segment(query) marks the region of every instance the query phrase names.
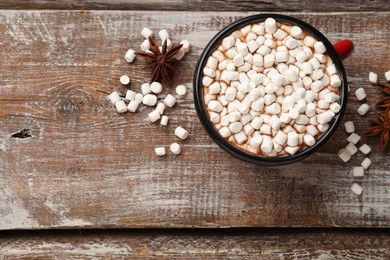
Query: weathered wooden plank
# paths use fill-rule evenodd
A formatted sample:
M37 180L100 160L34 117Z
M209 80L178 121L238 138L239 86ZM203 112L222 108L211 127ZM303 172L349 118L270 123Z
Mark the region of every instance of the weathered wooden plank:
M346 144L347 134L340 128L333 139L320 152L304 161L290 166L269 168L247 164L229 156L218 148L203 130L196 116L191 91L184 99L180 99L176 108L167 110L171 120L168 128L148 123L146 118L149 108L135 114L118 115L106 100L106 95L98 91L126 90L117 82L121 74L129 74L133 80L132 88L139 90L141 82L149 79L150 72L142 70L144 63L126 64L122 56L129 47L136 48L141 43L140 30L146 26L156 31L163 28L169 29L175 42L187 38L193 45L192 52L186 57L178 69L174 84L185 84L191 88L193 70L202 49L216 32L230 22L253 13L234 13L101 11L66 12L60 11L1 11L0 16L0 44L2 59L0 66L0 229L95 227L218 227L309 226L390 227L390 178L388 153L381 153L376 139L362 139L373 146L373 165L364 179L358 182L364 186L364 194L360 198L351 193L350 187L354 180L351 176L351 168L360 163L364 157L360 154L344 165L337 157L337 151ZM369 102L374 103L381 92L367 82L367 74L371 70L382 74L388 70L389 58L388 54L390 33L388 29L389 12L371 13L293 14L317 27L334 42L344 38L351 38L357 44L355 53L345 64L353 94L356 87L365 87ZM184 144L183 153L179 156L156 157L152 149L157 145L167 145L176 140L172 132L178 124L190 130L190 137ZM355 119L357 133L362 134L366 128L367 120L355 114L359 104L351 94L345 120ZM32 138L11 138L12 134L29 128ZM165 88L165 93L174 91Z
M152 231L148 230L138 231L102 231L40 232L28 233L28 237L23 233L11 233L0 238L0 255L7 259L28 259L32 258L39 259L92 259L99 257L114 259L118 258L141 257L145 259L157 258L182 259L316 259L388 259L390 252L390 234L384 230L310 230L300 229L280 230L259 229L261 230L209 230L205 231L183 230L179 231L163 230Z
M278 0L258 0L236 1L213 0L209 1L205 0L198 1L178 0L172 0L168 1L160 0L86 0L79 1L75 0L64 0L60 1L44 0L4 0L0 2L0 9L67 9L100 10L150 10L201 11L208 11L212 10L225 11L250 11L257 10L260 12L284 12L288 11L299 12L325 12L329 11L333 12L342 11L390 11L390 5L388 1L373 0L360 0L344 1L330 0L326 1L298 0L290 0L286 1Z

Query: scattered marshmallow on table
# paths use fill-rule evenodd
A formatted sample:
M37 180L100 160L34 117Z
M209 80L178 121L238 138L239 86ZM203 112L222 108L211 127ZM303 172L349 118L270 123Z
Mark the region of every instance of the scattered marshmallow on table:
M347 150L343 148L339 150L338 155L340 159L344 162L348 162L351 158L351 155L348 150Z
M119 94L119 92L115 91L111 93L108 97L112 104L115 105L116 103L117 102L121 100L121 98Z
M156 111L157 111L161 114L159 115L163 115L165 110L165 104L163 103L158 103L156 107Z
M369 110L369 105L367 104L363 104L361 105L360 105L357 111L358 114L362 116L366 114Z
M353 192L357 195L361 195L363 190L361 186L359 184L355 183L353 183L353 185L351 187L352 192Z
M161 118L161 116L159 112L155 110L154 110L148 114L148 117L151 122L155 122Z
M181 153L181 148L180 144L176 143L172 143L170 146L170 149L173 154L177 155Z
M384 73L386 80L386 81L390 81L390 70L386 72L385 71L385 75Z
M164 114L161 118L160 124L163 126L167 126L168 125L169 117L165 115Z
M128 111L132 112L136 112L137 108L138 109L140 102L139 102L135 100L131 100L127 107Z
M174 133L175 133L176 136L182 140L183 140L187 139L188 135L188 131L183 128L180 126L176 128Z
M117 101L115 104L115 108L116 107L118 113L123 113L127 111L127 107L124 101L120 100L121 101Z
M163 147L156 147L155 150L155 154L158 156L162 156L166 155L166 149Z
M141 85L141 89L142 95L145 95L151 93L150 83L149 85L149 83L145 83Z
M143 28L141 32L141 35L146 38L153 36L153 31L148 28Z
M357 166L359 167L354 167L353 170L353 177L364 177L364 168L361 166Z
M169 32L165 29L163 29L158 32L158 33L161 40L164 41L170 38Z
M358 143L361 138L358 134L354 133L352 133L352 135L351 133L347 139L347 141L355 145Z
M164 101L165 105L169 107L173 107L174 106L176 102L176 98L170 94L169 94L165 97Z
M343 125L345 125L345 129L347 133L351 133L355 132L355 129L353 121L348 121Z
M128 85L130 83L130 79L129 76L125 75L122 75L120 78L120 83L123 85Z
M153 106L155 105L157 101L157 97L156 96L151 94L148 94L144 96L142 102L145 105L149 106Z
M133 49L129 49L126 53L125 56L125 60L130 63L134 61L135 57L136 57L135 52Z
M366 170L370 167L372 162L371 161L369 158L366 158L362 161L361 166Z
M186 86L182 85L178 85L175 90L177 95L182 96L186 95L187 91L187 90Z
M356 154L356 153L358 150L358 148L352 143L348 143L346 147L344 148L352 155Z
M150 85L150 88L151 92L156 93L154 94L158 94L162 92L162 85L161 83L154 81L156 82L152 82Z
M370 72L369 75L369 82L373 84L377 84L378 82L378 75L376 73Z
M131 90L127 90L125 98L126 99L130 101L135 99L136 92L135 92Z
M366 98L366 94L364 88L360 87L362 88L358 88L355 92L355 93L357 100L359 100L360 101L365 99Z
M366 144L363 144L363 145L359 147L359 150L364 154L369 154L371 151L371 147Z

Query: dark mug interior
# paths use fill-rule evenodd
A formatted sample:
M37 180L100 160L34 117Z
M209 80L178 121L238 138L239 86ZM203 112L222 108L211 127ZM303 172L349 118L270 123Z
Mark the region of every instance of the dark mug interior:
M195 107L199 118L203 126L212 139L224 150L230 154L244 161L260 165L271 166L283 165L293 163L301 160L312 154L318 150L332 137L343 118L345 112L347 99L348 88L346 74L341 59L333 46L325 36L314 27L302 21L292 17L276 14L258 14L241 19L228 25L213 37L207 45L201 55L196 67L194 75L194 97ZM264 157L247 152L235 146L222 137L209 119L206 107L204 101L203 89L202 85L203 71L208 58L219 45L223 39L236 30L241 28L247 25L265 21L269 17L273 18L278 22L299 26L318 40L323 42L327 49L326 53L329 55L336 67L342 83L340 87L340 101L341 108L339 112L331 122L329 129L318 138L315 145L306 148L292 155L277 157Z

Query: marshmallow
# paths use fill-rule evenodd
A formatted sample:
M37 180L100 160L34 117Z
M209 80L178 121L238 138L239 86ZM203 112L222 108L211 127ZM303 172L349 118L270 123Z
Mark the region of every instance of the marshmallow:
M225 94L225 98L229 101L233 101L235 99L237 91L234 87L228 87L226 90Z
M282 122L278 116L274 115L272 115L269 120L269 124L273 130L277 131L279 130L281 125L282 125Z
M260 46L255 40L252 40L248 42L247 47L251 53L255 52Z
M184 140L188 137L188 131L183 128L180 126L176 128L174 133L179 139Z
M131 90L127 90L125 98L126 99L130 101L135 99L136 92L135 94L135 92Z
M166 40L170 38L170 36L167 30L165 29L163 29L158 32L158 33L160 37L160 38L162 41Z
M163 114L165 110L165 104L163 103L159 103L156 107L156 111L157 111L161 114L159 115L163 115Z
M259 67L263 65L263 56L259 54L255 54L254 56L253 54L253 65L255 66L259 66Z
M361 166L366 170L370 167L372 163L370 159L368 158L366 158L362 161Z
M127 110L131 112L135 112L137 110L140 103L141 102L139 102L135 100L131 100L127 107Z
M310 76L311 76L312 80L315 81L321 79L323 76L324 75L322 70L320 69L315 69Z
M118 113L123 113L127 111L127 109L126 105L124 101L120 100L121 101L117 101L115 104L115 108L116 107Z
M386 72L385 71L385 75L384 73L386 80L386 81L390 81L390 70Z
M309 147L314 145L316 142L313 136L309 134L305 134L307 135L304 135L304 142L308 147L309 145Z
M352 133L356 130L355 129L353 121L347 121L346 123L345 121L344 127L345 125L345 129L347 133Z
M151 94L148 94L144 96L142 102L145 105L149 106L153 106L155 105L157 101L157 97L156 96Z
M344 162L348 162L350 160L351 156L351 155L348 150L347 150L343 148L339 150L338 155L340 159Z
M307 75L310 75L313 71L313 65L309 62L305 62L303 63L301 68L303 72Z
M241 113L239 111L235 111L231 113L228 116L229 123L230 121L231 123L239 121L241 118Z
M255 135L251 138L249 143L251 147L256 148L254 149L258 149L261 144L263 140L262 136L260 134L256 134L258 135Z
M223 127L220 129L219 128L219 132L223 138L227 138L231 136L231 133L228 127L225 126Z
M108 98L114 106L118 101L121 101L121 96L120 98L119 92L115 91L111 93L108 97Z
M183 56L184 58L185 52L183 48L181 48L176 54L175 56L174 56L176 60L182 60ZM171 42L168 38L168 43L172 43Z
M286 37L287 37L288 34L283 30L281 29L277 29L277 31L275 32L273 36L278 40L282 40Z
M227 70L232 71L233 71L238 67L242 66L244 63L244 56L241 54L236 54L233 59L233 63L228 63L227 66Z
M130 78L126 75L122 75L120 78L120 83L123 85L128 85L130 82Z
M314 47L314 43L316 42L315 38L314 38L311 36L306 36L304 39L304 45L310 47Z
M256 52L261 55L264 56L270 53L271 51L272 50L268 47L264 45L260 46Z
M175 90L176 90L176 94L180 96L182 96L186 95L187 91L187 90L186 86L182 85L178 85Z
M145 95L151 93L150 85L149 83L145 83L141 85L141 89L142 95Z
M299 43L296 39L290 38L289 38L285 40L285 46L289 49L291 50L296 48L299 44Z
M362 88L358 88L355 92L355 93L357 100L359 100L360 101L365 99L366 98L366 94L364 88L360 87Z
M231 123L229 126L229 130L233 133L235 134L241 131L242 129L242 124L239 122L233 122L235 123Z
M216 72L215 70L211 68L205 67L203 70L203 74L211 78L214 78L216 76Z
M271 133L271 129L270 125L269 125L265 123L263 123L260 128L260 133L267 135L270 135Z
M301 51L296 55L296 59L299 63L303 63L305 61L309 58L309 56L306 52L302 50L303 51Z
M364 177L364 168L360 166L358 167L354 167L353 170L353 177Z
M369 75L369 82L373 84L377 84L378 82L378 75L376 73L370 72Z
M227 36L229 37L225 37L222 41L222 45L225 50L227 50L234 46L235 42L235 38L232 36Z
M161 118L161 116L159 112L155 110L154 110L148 114L148 117L151 122L155 122Z
M294 108L291 108L289 111L289 115L291 119L295 119L299 116L299 112L298 109Z
M327 123L325 124L318 124L317 127L319 131L323 133L324 132L326 132L329 128L329 124Z
M359 149L363 154L367 154L371 152L371 147L366 144L363 144Z
M270 153L271 152L273 147L273 143L271 138L269 136L265 135L266 136L263 136L261 145L260 149L261 147L262 152L266 153Z
M237 50L239 54L240 53L242 56L246 56L248 53L248 48L247 44L243 43L239 43L237 46Z
M164 101L165 105L169 107L173 107L174 106L176 102L176 98L170 94L169 94L165 97ZM210 108L210 103L213 101L210 101L209 104L209 110ZM220 112L223 110L221 109L220 111L216 111L216 112ZM218 102L220 104L218 101L213 100L214 102ZM210 109L213 111L215 110ZM222 104L221 107L222 108Z
M293 38L302 39L304 36L304 34L301 28L297 26L293 26L292 28L291 26L290 32L291 36L295 37Z
M247 139L247 135L242 131L239 132L235 134L234 133L234 138L238 144L243 144Z
M318 41L314 43L314 49L317 54L322 54L326 52L326 48L324 44L323 43L323 42Z
M311 84L311 90L316 93L320 92L324 87L324 85L322 81L317 80L315 81Z
M220 121L220 114L213 112L209 112L209 117L211 122L215 124L218 124Z
M261 126L263 123L263 119L260 117L254 117L250 125L251 125L251 127L257 130L259 130Z
M367 113L369 109L369 105L365 104L363 104L358 108L357 113L362 116L366 114Z
M276 32L277 30L277 24L275 19L271 18L267 18L264 23L265 31L267 33L272 34Z
M293 155L299 150L299 146L288 146L284 148L286 149L285 150L288 154Z
M161 118L160 123L162 126L167 126L169 119L169 117L165 115L164 114Z
M148 28L143 28L141 32L141 35L146 38L148 38L152 36L153 36L153 31L152 31Z
M181 153L181 146L177 143L173 143L170 145L170 149L173 154L178 155Z
M264 57L264 61L263 65L265 68L273 66L275 60L275 56L272 54L266 54Z
M332 102L334 103L330 104L330 107L329 107L332 112L337 113L340 111L341 107L342 106L338 103L336 102Z
M282 145L282 146L286 143L287 139L287 134L283 133L285 132L279 131L278 131L274 138L274 141L280 145Z
M242 125L245 125L251 121L252 116L249 114L245 114L247 115L242 115L242 116L240 121Z
M297 146L299 142L299 138L297 133L295 132L289 132L287 135L287 145L290 146Z
M206 66L206 67L216 70L218 65L218 60L213 57L210 56L207 61Z
M140 46L140 49L145 52L149 51L151 46L150 45L149 40L147 39L145 40L144 40Z
M355 133L352 133L347 139L347 141L356 145L359 141L361 138L360 136Z
M186 54L187 53L189 52L191 47L189 41L187 40L183 40L179 43L182 44L182 48Z
M348 143L348 145L344 148L352 155L353 155L358 151L357 147L353 144L352 143Z
M231 81L238 80L239 78L239 72L235 71L227 71L227 75L226 76L227 80Z
M351 187L352 192L356 194L357 195L361 195L363 190L361 186L359 184L355 183L353 183L353 185Z
M238 108L239 112L244 115L249 113L249 109L250 109L245 103L241 103Z
M155 150L155 154L158 156L165 156L166 154L166 149L163 147L156 147Z
M244 133L248 136L250 136L254 133L254 129L249 125L251 124L247 124L242 128L244 129Z
M215 94L219 94L221 90L220 83L217 81L216 81L210 85L209 88L209 94L213 95Z
M338 75L332 75L330 78L330 83L331 87L336 88L340 87L341 85L341 81Z
M306 128L306 132L311 135L314 136L316 136L319 132L316 126L312 125L308 125Z
M131 49L129 49L126 53L124 58L125 58L126 61L130 63L133 62L136 56L135 53L135 51Z

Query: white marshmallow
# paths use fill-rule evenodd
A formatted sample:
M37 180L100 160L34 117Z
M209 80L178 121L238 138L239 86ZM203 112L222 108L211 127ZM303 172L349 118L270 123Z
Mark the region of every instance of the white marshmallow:
M360 136L355 133L352 133L347 139L347 141L356 145L359 141L361 138Z
M213 95L215 94L219 94L221 90L220 83L217 81L216 81L210 85L209 88L209 94Z
M251 147L252 147L256 149L258 149L261 144L263 140L263 138L260 134L256 134L258 135L255 135L251 138L249 143Z
M291 38L287 38L289 39L286 39L284 44L285 44L286 47L291 50L296 48L299 44L299 42L295 39Z
M293 38L302 39L304 36L304 34L301 28L297 26L293 26L292 28L291 26L290 32L291 36L295 37Z
M314 81L311 85L311 90L315 93L317 93L321 91L324 87L324 85L322 81L318 80Z
M203 70L203 74L209 77L214 78L216 76L216 72L215 70L211 68L205 67Z
M115 108L116 107L118 113L123 113L127 111L127 109L126 105L124 101L120 100L121 101L117 101L115 104Z
M248 105L244 103L241 103L238 108L239 112L244 115L248 114L250 109Z
M163 147L156 147L155 150L155 154L158 156L165 156L166 154L166 149Z
M241 131L242 130L242 126L241 122L233 122L235 123L231 123L229 126L229 130L233 133L235 134Z
M299 116L299 112L298 109L294 108L291 108L289 111L289 115L291 119L295 119Z
M314 43L314 49L316 53L321 54L322 54L326 52L326 48L324 44L322 43L324 42L318 41Z
M353 192L357 195L361 195L363 190L361 186L359 184L355 183L353 183L353 185L351 187L352 192Z
M220 114L213 112L209 112L209 117L211 122L215 124L218 124L220 121Z
M260 128L260 133L267 135L270 135L271 133L271 129L270 125L266 124L268 123L263 123Z
M263 65L263 56L259 54L255 54L253 57L253 65L258 66L259 66L259 67Z
M269 120L269 124L273 130L277 131L279 130L281 125L282 125L282 122L278 116L274 115L272 115Z
M181 59L185 56L185 52L183 48L181 48L176 54L175 56L174 56L176 60L183 60ZM168 38L168 43L170 43L170 41Z
M339 76L335 74L334 76L333 74L330 78L330 84L333 88L337 88L341 86L341 81Z
M264 97L264 103L265 105L269 105L276 101L276 95L274 94L266 94Z
M255 40L252 40L248 42L247 47L248 48L251 53L252 51L252 53L256 51L260 46ZM238 47L237 48L238 50Z
M263 119L260 117L254 117L250 125L251 125L251 127L257 130L259 130L261 126L263 123Z
M276 52L275 56L275 60L279 63L286 62L288 61L288 52Z
M227 50L234 46L235 42L235 38L232 36L227 36L229 37L225 37L222 41L222 45L225 50Z
M351 155L348 150L347 150L343 148L339 150L338 155L340 159L344 162L348 162L351 158Z
M270 94L274 93L277 89L277 86L272 82L266 85L264 91L265 89L265 93Z
M254 129L249 125L251 124L247 124L242 128L244 129L244 133L248 136L250 136L254 133Z
M159 115L163 115L164 111L165 111L165 107L164 103L159 103L156 107L156 111L157 111L161 114Z
M108 98L114 106L118 101L121 101L121 96L120 98L119 92L115 91L111 93L108 97Z
M237 91L234 87L229 87L226 89L225 96L226 100L231 101L233 101L235 99Z
M288 33L281 29L276 29L278 30L274 33L273 37L274 35L274 38L281 41L282 40L286 37L287 37Z
M173 154L177 155L181 153L181 146L177 143L173 143L170 145L170 149Z
M344 148L352 155L353 155L358 151L357 147L353 144L352 143L348 143L346 147Z
M311 147L312 146L316 143L315 139L312 135L308 134L304 135L304 142L307 146Z
M179 126L175 129L174 133L179 139L183 140L187 139L188 135L188 131L183 128L180 126Z
M131 90L127 90L125 98L126 99L130 101L135 99L136 92L135 92Z
M145 105L149 106L153 106L155 105L157 101L157 97L156 96L151 94L148 94L144 96L142 102Z
M169 107L173 107L174 106L176 102L176 98L170 94L169 94L165 97L164 102L164 104ZM213 101L210 101L209 104L209 110L210 108L210 103ZM217 112L221 112L222 110L222 109L219 111L215 111ZM214 102L218 102L220 104L218 101L213 100ZM212 111L214 111L213 109Z
M235 71L227 71L227 72L226 76L227 80L232 81L238 80L239 78L239 72Z
M287 75L286 75L288 80L291 80L289 81L294 82L298 80L298 72L292 69L290 69L287 71Z
M284 148L286 149L285 150L288 154L293 155L299 150L299 146L288 146Z
M335 102L334 102L330 104L330 107L329 107L332 112L337 113L340 111L341 107L341 105L339 103Z
M266 54L264 57L263 66L266 68L273 66L275 60L275 56L272 54Z
M170 38L170 36L167 30L165 29L163 29L158 32L158 33L160 37L160 38L162 41L166 40Z
M122 75L120 78L120 83L123 85L128 85L130 83L130 79L129 76L125 75Z
M335 64L330 64L332 65L327 66L326 71L328 74L330 76L337 73L337 70Z
M158 82L152 82L150 86L151 93L152 92L156 94L158 94L162 92L162 84Z
M290 146L297 146L299 143L299 138L297 133L295 132L289 132L287 135L287 145Z
M275 33L277 30L277 24L275 19L273 18L267 18L264 23L265 31L266 33L271 34Z
M250 114L245 114L247 115L242 115L241 119L240 121L242 125L245 125L251 121L252 117Z
M279 131L278 131L274 138L274 141L280 145L282 146L286 143L287 139L287 134L283 133L285 132Z
M223 127L220 129L219 128L219 132L223 138L227 138L231 136L231 133L228 127L225 126Z
M276 115L280 113L281 112L281 108L279 104L278 103L274 103L270 105L265 108L265 112L272 115Z
M317 102L317 106L319 109L326 110L328 109L330 104L326 101L324 100L320 100Z
M165 115L164 114L161 118L160 123L161 125L166 126L167 126L169 119L169 117Z
M352 133L356 130L355 129L353 121L347 121L346 123L345 121L344 127L345 125L345 129L347 133Z
M182 85L178 85L175 90L177 95L182 96L186 95L187 91L187 90L186 86Z
M211 77L205 76L204 78L203 76L202 82L203 86L207 87L211 85L213 82L214 81ZM221 76L222 78L222 75Z
M366 98L366 94L364 88L360 87L362 88L358 88L355 92L355 93L357 100L359 100L360 101L365 99Z
M133 62L136 56L135 53L135 51L131 49L129 49L126 53L124 58L125 58L126 61L130 63Z
M385 71L385 75L384 73L386 80L386 81L390 81L390 70L386 72Z
M260 46L256 52L261 55L264 56L270 53L271 51L272 50L268 47L264 45Z
M237 67L242 66L244 63L244 58L242 54L236 54L233 59L233 63L229 63L227 65L227 69L231 71L234 71L236 66ZM232 64L234 65L234 67L231 65Z
M302 71L307 75L310 75L313 71L313 65L309 62L304 62L301 67Z
M309 58L309 56L306 52L302 50L303 51L301 51L296 55L296 59L299 63L303 63L305 61Z
M306 132L311 135L314 136L316 136L319 132L316 126L312 125L308 125L306 128Z
M273 147L273 143L271 137L270 137L266 135L264 135L262 139L261 147L260 147L262 151L262 152L266 153L270 153L271 152Z
M151 93L150 85L149 83L145 83L141 85L141 91L143 95L145 95Z
M234 134L234 138L238 144L242 144L246 141L248 137L247 136L244 132L245 131L241 131L238 133Z
M210 56L207 61L206 66L206 67L216 70L218 65L218 60L211 56Z
M315 38L312 38L314 37L308 35L308 37L307 35L304 39L304 45L310 47L314 47L314 43L316 42Z
M365 104L363 104L360 106L359 107L357 111L358 114L362 116L366 114L369 110L369 105Z
M127 110L131 112L135 112L137 110L140 103L141 102L139 102L135 100L131 100L127 107Z
M189 41L187 40L183 40L179 43L183 45L182 48L186 54L187 53L189 52L191 47Z
M311 76L312 80L315 81L321 79L323 76L324 75L322 70L320 69L315 69L310 76Z
M363 144L359 149L363 154L367 154L371 152L371 147L366 144Z
M161 118L161 116L159 112L155 110L154 110L148 114L148 117L151 122L155 122Z
M148 39L147 39L145 40L144 40L140 46L140 49L145 52L149 51L150 49L150 44Z
M353 177L364 177L364 168L360 166L358 167L354 167L353 170Z
M229 123L230 121L231 123L239 121L241 118L241 113L239 111L235 111L231 113L228 116Z
M369 82L373 84L377 84L378 82L378 75L376 73L370 72L369 75Z
M372 163L370 159L368 158L366 158L362 161L361 166L366 170L370 167Z
M325 124L318 124L317 127L319 131L323 133L324 132L326 132L329 128L329 124L327 123Z

